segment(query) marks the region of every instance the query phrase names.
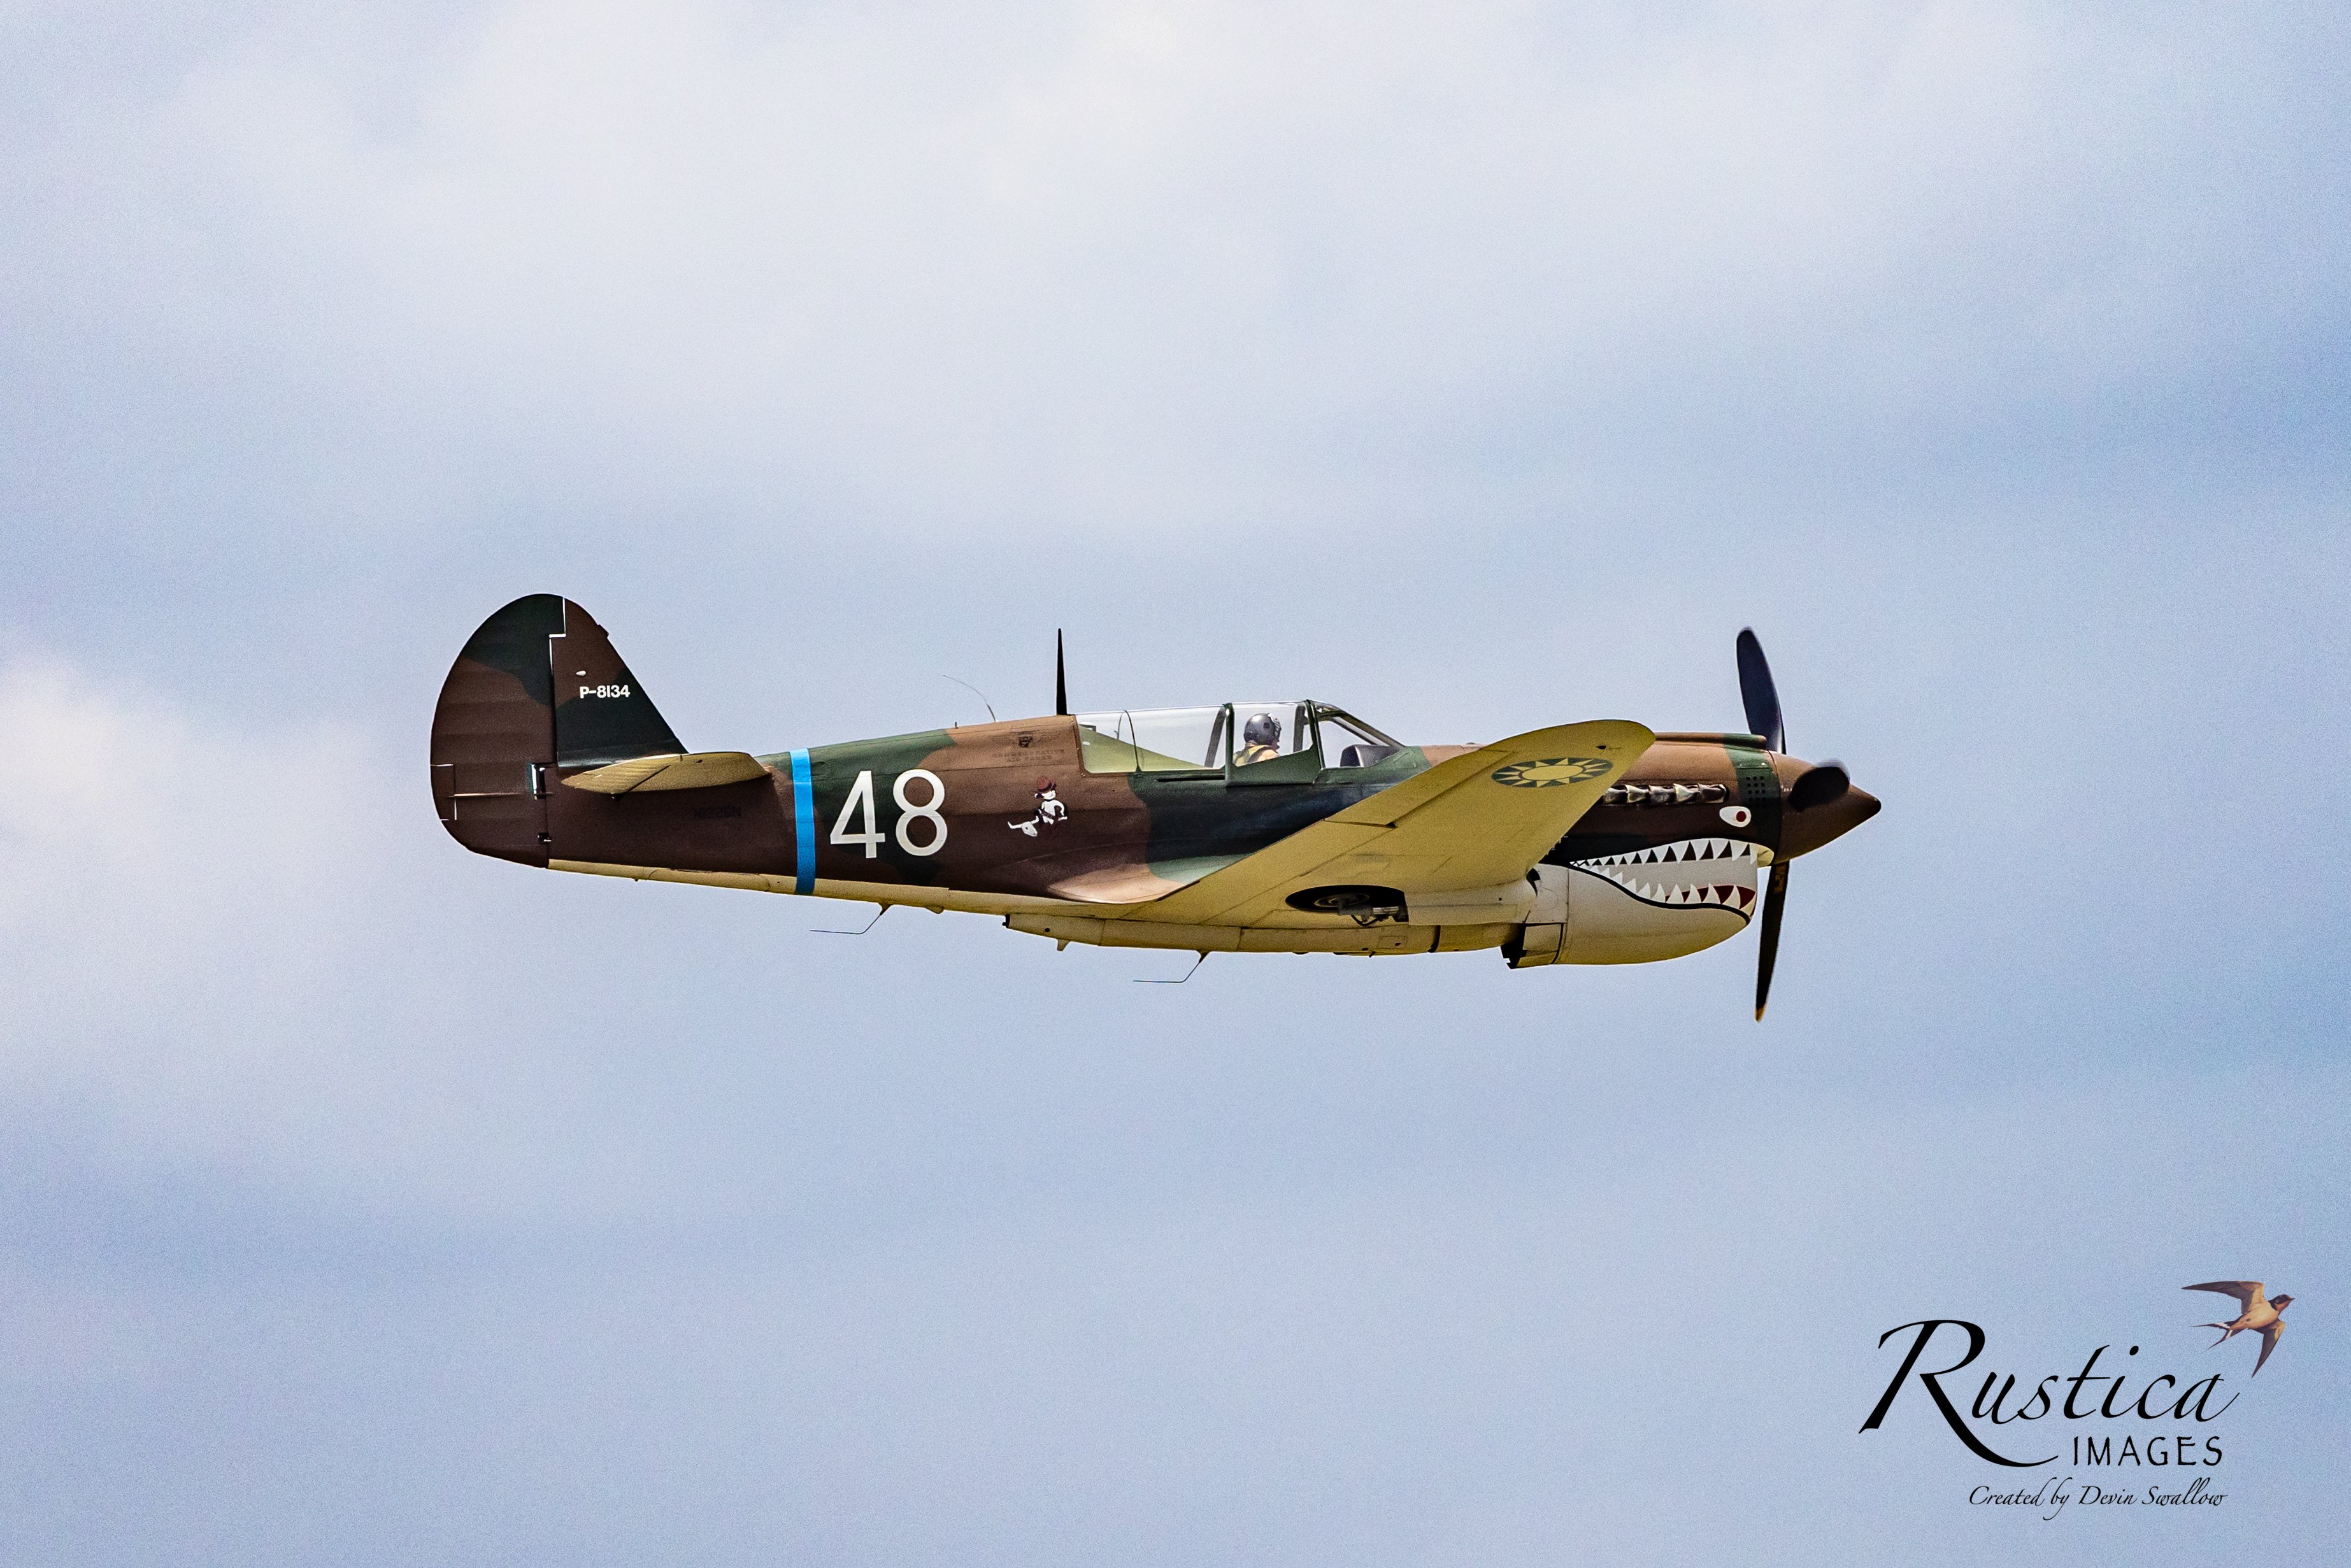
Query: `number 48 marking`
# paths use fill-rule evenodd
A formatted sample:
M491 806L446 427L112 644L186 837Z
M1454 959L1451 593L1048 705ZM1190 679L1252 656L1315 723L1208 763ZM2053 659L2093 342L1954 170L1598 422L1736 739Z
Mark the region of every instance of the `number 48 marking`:
M948 827L942 814L946 792L944 783L933 771L917 768L896 775L891 792L902 813L894 831L898 846L910 855L927 856L937 853L947 839ZM873 772L866 770L859 772L830 835L830 841L836 846L862 846L868 860L878 858L879 849L887 836L878 830ZM927 800L919 806L908 799L908 786L917 780L927 786ZM909 831L918 821L929 824L918 844ZM862 829L852 830L852 817L862 819Z

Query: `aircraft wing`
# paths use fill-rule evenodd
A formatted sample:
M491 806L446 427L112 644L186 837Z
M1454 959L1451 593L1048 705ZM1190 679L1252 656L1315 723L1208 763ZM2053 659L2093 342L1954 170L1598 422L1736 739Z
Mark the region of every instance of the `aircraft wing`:
M1392 887L1408 894L1487 887L1520 880L1654 742L1651 731L1630 721L1595 721L1532 731L1449 758L1161 899L1123 907L1121 916L1193 925L1252 925L1280 910L1289 894L1317 884L1358 883Z

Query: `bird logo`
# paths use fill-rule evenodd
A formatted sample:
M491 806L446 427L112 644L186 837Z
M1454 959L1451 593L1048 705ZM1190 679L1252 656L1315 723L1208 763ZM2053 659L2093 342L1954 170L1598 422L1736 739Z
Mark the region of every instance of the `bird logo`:
M2241 1305L2241 1314L2232 1322L2200 1324L2223 1331L2215 1347L2240 1332L2258 1332L2264 1342L2255 1366L2254 1376L2274 1349L2282 1330L2281 1312L2294 1298L2283 1293L2273 1299L2265 1299L2263 1283L2256 1281L2221 1281L2185 1286L2184 1290L2210 1291L2234 1297Z

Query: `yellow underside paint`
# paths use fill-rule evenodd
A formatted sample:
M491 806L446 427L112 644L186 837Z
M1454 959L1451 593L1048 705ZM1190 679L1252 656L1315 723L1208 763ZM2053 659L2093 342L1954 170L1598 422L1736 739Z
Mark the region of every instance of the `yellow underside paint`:
M1360 928L1352 923L1317 929L1172 925L1132 919L1013 913L1004 919L1008 928L1066 943L1203 952L1326 953L1377 956L1475 950L1500 946L1515 928L1509 925L1429 925L1386 923Z
M1065 942L1191 951L1394 954L1473 950L1498 946L1507 939L1515 923L1479 920L1476 915L1492 911L1491 904L1440 906L1452 920L1445 925L1386 923L1364 928L1344 918L1305 915L1282 908L1283 924L1251 927L1186 925L1102 918L1104 907L1037 897L819 879L814 897L1003 916L1009 928ZM549 868L569 873L786 894L795 891L794 877L762 873L690 872L653 867L552 860Z
M818 879L811 894L818 897L999 915L1015 911L1083 911L1088 905L1026 895L972 893L947 889ZM549 869L638 881L653 881L785 894L796 893L795 878L789 874L681 871L663 868L551 859Z

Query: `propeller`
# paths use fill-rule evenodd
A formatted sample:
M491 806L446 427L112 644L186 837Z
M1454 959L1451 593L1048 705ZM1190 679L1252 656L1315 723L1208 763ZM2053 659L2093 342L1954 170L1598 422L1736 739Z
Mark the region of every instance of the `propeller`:
M1742 700L1750 733L1762 737L1767 751L1784 752L1784 726L1776 687L1759 640L1750 628L1740 631L1736 646ZM1782 858L1773 860L1761 914L1755 1007L1756 1020L1763 1019L1775 963L1788 878L1788 862ZM1850 783L1842 768L1834 768L1834 780L1823 780L1823 800L1842 794ZM1824 765L1800 778L1792 790L1791 806L1795 791L1802 790L1815 774L1829 774L1834 765Z
M1743 628L1737 638L1737 658L1742 698L1750 733L1761 737L1768 751L1784 752L1784 732L1781 707L1768 663L1753 631Z
M1844 764L1833 760L1807 766L1787 784L1761 914L1754 1013L1759 1022L1764 1016L1776 961L1792 859L1830 841L1878 812L1880 801L1855 787ZM1776 688L1766 657L1751 627L1738 633L1736 650L1742 700L1750 733L1761 740L1764 748L1784 760L1787 749L1783 718Z
M1777 859L1771 867L1761 917L1756 991L1755 1018L1760 1022L1763 1018L1775 964L1788 875L1788 862Z
M1070 713L1067 695L1061 631L1057 629L1056 643L1056 716L1067 716Z

